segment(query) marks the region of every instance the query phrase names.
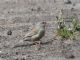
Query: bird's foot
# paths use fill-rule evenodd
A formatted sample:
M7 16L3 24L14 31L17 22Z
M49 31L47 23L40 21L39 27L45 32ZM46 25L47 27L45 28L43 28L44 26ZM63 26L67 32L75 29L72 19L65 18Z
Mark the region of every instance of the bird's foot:
M35 45L35 50L40 50L41 49L41 45Z
M36 43L35 44L35 50L40 50L41 48L41 41L40 41Z

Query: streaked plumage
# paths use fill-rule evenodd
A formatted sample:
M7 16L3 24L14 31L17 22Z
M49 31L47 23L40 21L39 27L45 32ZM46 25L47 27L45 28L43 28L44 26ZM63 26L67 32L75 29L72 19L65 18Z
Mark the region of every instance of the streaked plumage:
M36 44L36 40L38 43L38 40L40 45L40 40L45 34L45 28L46 22L40 22L38 23L37 23L33 29L28 33L24 36L24 41L31 41Z

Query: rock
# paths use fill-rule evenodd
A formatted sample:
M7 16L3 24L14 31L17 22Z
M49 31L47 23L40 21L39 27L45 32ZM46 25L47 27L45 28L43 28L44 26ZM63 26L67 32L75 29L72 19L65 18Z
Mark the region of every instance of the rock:
M71 54L71 55L64 56L66 57L64 58L70 59L74 59L75 57L75 56Z
M20 60L25 60L25 58L21 58Z
M15 60L19 60L17 57Z
M10 30L8 30L7 35L12 35L12 31Z
M74 9L80 9L80 3L77 3L74 7Z
M69 0L66 0L65 3L66 4L71 4L73 3Z
M18 52L16 52L16 55L18 55Z

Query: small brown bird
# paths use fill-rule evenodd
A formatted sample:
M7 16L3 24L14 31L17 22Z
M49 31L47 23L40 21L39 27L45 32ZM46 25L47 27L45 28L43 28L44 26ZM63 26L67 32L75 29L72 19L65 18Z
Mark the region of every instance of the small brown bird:
M45 30L46 22L40 22L38 23L37 23L33 29L28 33L24 36L24 41L32 41L33 43L34 44L40 46L41 42L40 40L45 34Z

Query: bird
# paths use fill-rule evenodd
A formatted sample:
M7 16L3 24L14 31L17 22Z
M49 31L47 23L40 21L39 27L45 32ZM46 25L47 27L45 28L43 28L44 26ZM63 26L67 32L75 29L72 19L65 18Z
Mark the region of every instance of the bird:
M29 33L25 34L23 42L24 41L32 41L33 43L34 44L40 46L41 44L41 40L40 40L45 34L45 30L46 22L44 21L42 22L40 22L36 24L35 25L31 31Z

